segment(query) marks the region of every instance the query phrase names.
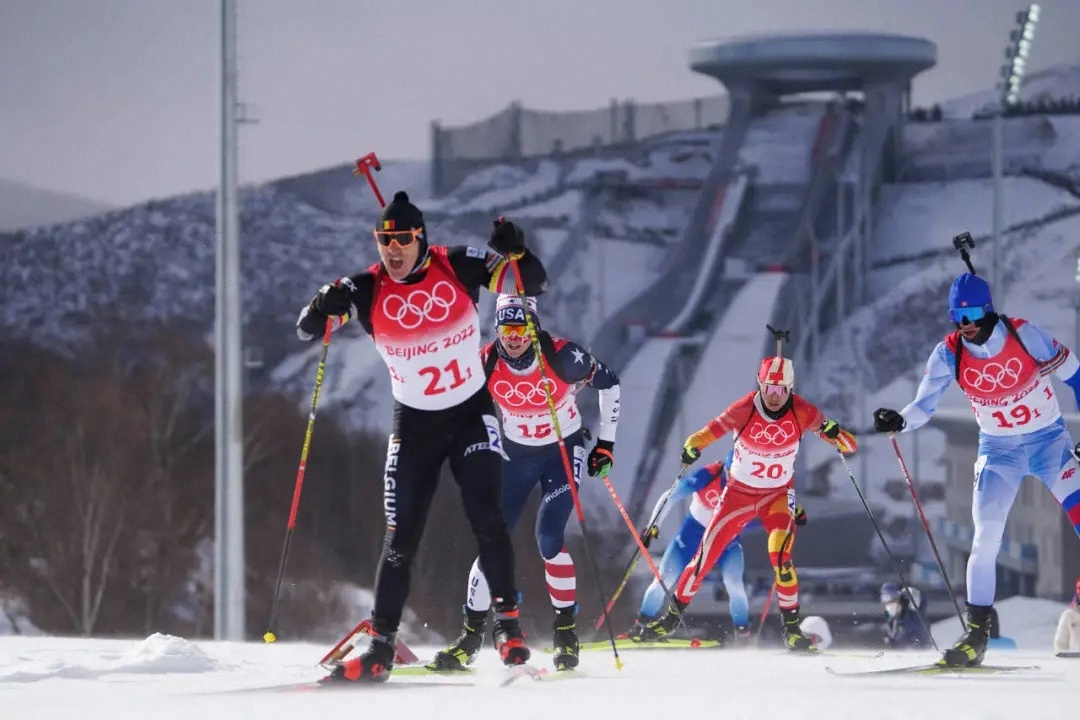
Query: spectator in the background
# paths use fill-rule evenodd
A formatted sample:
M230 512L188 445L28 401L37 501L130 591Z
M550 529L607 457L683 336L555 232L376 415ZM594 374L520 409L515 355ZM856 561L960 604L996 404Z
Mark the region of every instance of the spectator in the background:
M927 600L918 589L909 586L907 593L896 583L887 582L882 585L880 591L880 601L884 607L887 618L886 627L885 644L893 648L923 648L931 645L928 630L919 614L925 618Z
M1080 655L1080 577L1076 579L1075 593L1068 606L1061 614L1054 639L1054 651L1056 655L1067 653Z

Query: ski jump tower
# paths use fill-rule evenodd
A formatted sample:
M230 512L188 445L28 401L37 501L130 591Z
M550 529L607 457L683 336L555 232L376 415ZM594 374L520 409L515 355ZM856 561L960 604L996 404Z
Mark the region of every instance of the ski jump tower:
M870 250L873 242L873 195L879 184L897 179L902 159L903 124L910 107L910 79L936 63L936 46L926 39L879 33L816 33L784 35L767 35L703 42L690 51L690 69L718 79L729 92L731 104L729 131L775 107L786 96L813 93L829 93L861 99L853 145L837 169L829 192L813 200L816 206L791 240L793 252L806 245L800 256L808 260L805 276L790 289L804 300L793 305L803 309L787 320L801 329L795 344L795 358L812 362L817 355L822 330L865 301ZM829 218L829 229L821 233L813 215L835 206L835 219Z

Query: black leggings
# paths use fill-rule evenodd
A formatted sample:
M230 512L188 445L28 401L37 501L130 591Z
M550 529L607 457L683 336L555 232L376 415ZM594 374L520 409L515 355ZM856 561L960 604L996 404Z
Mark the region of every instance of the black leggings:
M452 474L459 487L467 519L478 542L480 561L488 580L493 599L516 603L513 549L501 509L502 442L493 402L486 387L460 405L439 411L416 410L399 403L395 405L394 427L388 446L384 478L384 507L387 525L386 537L376 579L373 621L378 633L397 631L410 586L411 566L422 537L430 507L436 491L442 463L448 458Z

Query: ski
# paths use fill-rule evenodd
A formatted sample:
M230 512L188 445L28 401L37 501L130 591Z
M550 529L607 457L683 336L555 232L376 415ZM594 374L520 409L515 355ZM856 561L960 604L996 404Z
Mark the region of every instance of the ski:
M1064 651L1056 653L1055 657L1060 658L1080 658L1080 651Z
M474 671L455 671L447 672L427 671L421 667L394 668L386 682L368 681L329 681L325 678L318 680L286 683L218 691L208 694L228 694L274 692L305 692L339 690L355 690L379 688L390 686L406 686L414 688L425 687L464 687L475 686L476 682L462 681L435 680L434 677L457 676L472 676ZM395 682L396 677L404 678ZM423 677L433 678L423 681Z
M391 676L397 675L404 676L439 676L450 677L474 675L475 671L469 668L450 670L439 670L427 666L415 665L410 665L403 667L396 667L391 671Z
M776 651L778 655L810 657L839 657L861 659L879 659L885 656L884 651L879 651L875 653L837 650L825 649L826 650L817 649L802 651L795 651L784 648Z
M903 674L932 675L946 675L979 674L988 675L1036 670L1039 666L1006 666L984 665L969 667L944 666L936 664L919 665L882 669L851 671L837 671L830 667L825 668L831 675L842 677L860 677L880 675Z
M626 638L620 638L615 641L616 648L620 650L627 649L684 649L713 648L720 647L721 643L715 640L687 639L670 639L662 641L636 641ZM610 640L583 642L579 644L579 651L609 650L611 646ZM541 650L547 653L553 652L552 648L546 647Z

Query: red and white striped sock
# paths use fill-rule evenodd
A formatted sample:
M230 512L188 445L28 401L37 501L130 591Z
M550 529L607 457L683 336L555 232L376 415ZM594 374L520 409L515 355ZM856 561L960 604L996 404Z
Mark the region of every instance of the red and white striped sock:
M545 559L545 571L548 590L554 608L572 607L576 602L576 578L574 565L571 557L564 547L561 552L551 559Z

